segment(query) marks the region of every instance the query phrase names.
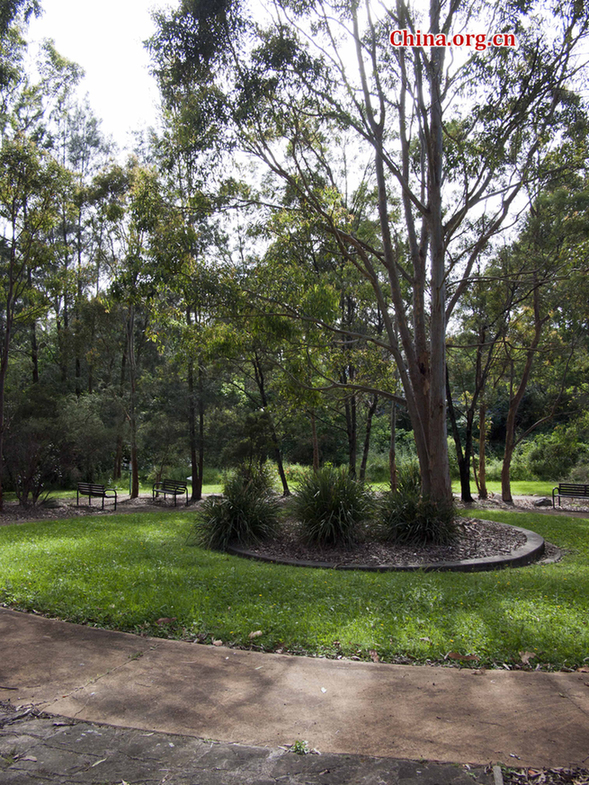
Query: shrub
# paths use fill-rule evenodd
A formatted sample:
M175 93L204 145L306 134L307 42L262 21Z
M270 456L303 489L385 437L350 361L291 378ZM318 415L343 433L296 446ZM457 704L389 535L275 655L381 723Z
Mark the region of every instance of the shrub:
M373 504L373 495L368 487L350 476L345 468L338 469L326 465L317 472L307 472L302 478L293 500L293 511L302 525L302 533L307 541L319 545L351 545L356 538L358 526L371 515Z
M453 503L444 504L436 503L421 494L421 483L418 463L412 462L403 465L399 470L397 490L384 494L379 505L379 511L387 539L404 544L424 545L429 544L446 544L452 541L455 534L455 509Z
M550 434L537 434L528 447L526 454L530 474L537 477L541 480L552 480L556 481L567 476L577 464L587 458L587 447L579 441L575 427L568 428L558 427Z
M271 487L271 480L267 471L262 468L241 467L233 474L227 476L224 482L223 497L210 497L204 501L194 527L194 541L203 547L224 551L231 542L243 545L261 540L272 535L278 526L278 504Z
M309 469L301 464L287 463L284 468L289 485L298 485L304 478Z
M365 478L367 482L376 483L387 483L390 479L389 453L381 453L379 454L370 454L368 459Z
M578 483L589 484L589 464L585 463L581 463L574 467L570 473L567 479L572 482Z

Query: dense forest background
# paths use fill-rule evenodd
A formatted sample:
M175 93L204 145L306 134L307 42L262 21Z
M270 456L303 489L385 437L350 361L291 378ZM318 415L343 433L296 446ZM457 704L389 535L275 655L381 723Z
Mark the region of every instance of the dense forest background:
M300 466L343 465L363 480L394 483L396 465L417 456L414 415L407 408L408 390L431 385L412 378L412 364L429 364L404 335L406 317L419 345L421 308L432 348L442 329L434 322L434 284L425 281L418 297L419 260L435 250L432 228L432 146L437 64L422 53L393 51L367 15L359 19L356 5L337 7L373 74L348 85L346 70L307 52L304 34L314 12L318 33L329 37L327 4L282 3L265 29L236 4L187 3L158 16L158 33L150 43L162 97L162 126L140 140L134 154L121 161L101 134L99 119L76 96L82 72L46 42L35 79L25 74L26 20L37 4L14 0L0 12L0 494L12 490L23 504L35 502L49 489L72 488L80 480L127 484L137 496L141 482L192 476L192 498L200 498L203 483L241 462L274 462L284 493ZM486 479L503 479L503 499L509 501L511 479L589 480L589 182L587 178L587 123L583 101L584 75L575 48L586 35L586 11L566 2L542 12L555 14L553 41L539 39L532 11L507 4L505 12L522 40L519 50L474 53L452 75L452 85L470 85L450 99L463 108L443 122L442 170L449 195L439 210L447 265L442 380L451 477L461 479L462 499L486 492ZM414 139L398 123L383 154L383 118L415 112ZM422 98L411 87L421 64L432 72ZM474 94L476 69L485 74L486 95ZM415 215L425 222L413 244L411 229ZM236 54L227 41L250 41ZM359 134L372 152L367 156L353 134ZM399 79L386 85L386 69Z

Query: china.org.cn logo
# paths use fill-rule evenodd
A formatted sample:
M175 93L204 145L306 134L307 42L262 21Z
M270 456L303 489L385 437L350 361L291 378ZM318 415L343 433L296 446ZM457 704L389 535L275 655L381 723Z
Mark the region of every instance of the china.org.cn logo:
M485 33L472 33L464 34L460 33L450 36L443 33L422 33L419 29L414 32L405 29L401 30L393 30L390 35L390 44L395 47L472 47L477 51L483 51L490 47L516 48L515 34L507 33L498 33L490 36Z

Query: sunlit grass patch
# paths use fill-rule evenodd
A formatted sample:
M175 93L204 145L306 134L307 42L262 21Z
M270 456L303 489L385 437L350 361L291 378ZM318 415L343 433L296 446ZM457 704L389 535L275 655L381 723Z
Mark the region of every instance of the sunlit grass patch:
M419 662L442 659L450 653L479 656L474 665L521 664L521 652L533 652L532 666L576 667L589 660L589 520L565 516L485 512L485 517L533 529L566 551L563 562L488 573L371 573L305 569L258 563L186 545L195 512L185 508L155 513L124 514L38 522L0 528L0 600L9 606L91 625L206 642L222 640L225 644L327 656L350 656L394 661L403 658Z

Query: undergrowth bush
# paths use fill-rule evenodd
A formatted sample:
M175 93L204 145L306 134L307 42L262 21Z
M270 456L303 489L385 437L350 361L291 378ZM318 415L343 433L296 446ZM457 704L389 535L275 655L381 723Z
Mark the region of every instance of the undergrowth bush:
M349 476L347 469L325 466L316 472L310 471L303 476L294 497L292 506L295 515L302 525L302 533L307 541L319 545L351 545L356 538L358 526L370 517L373 509L373 496L369 487Z
M443 504L437 503L421 495L421 481L417 462L408 462L399 469L397 490L384 493L379 505L379 516L384 527L387 539L403 544L425 545L430 544L448 544L455 535L455 509L453 503Z
M272 480L267 470L263 467L240 467L236 472L227 476L224 481L222 497L210 497L204 501L196 520L191 541L204 547L217 550L225 550L231 542L243 545L269 537L275 533L279 520L279 507L272 488Z
M390 476L389 453L381 453L379 454L371 454L369 457L366 468L365 479L367 482L374 483L385 483L390 481Z

